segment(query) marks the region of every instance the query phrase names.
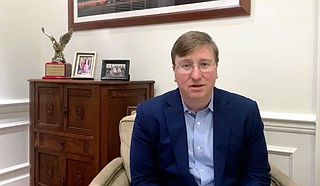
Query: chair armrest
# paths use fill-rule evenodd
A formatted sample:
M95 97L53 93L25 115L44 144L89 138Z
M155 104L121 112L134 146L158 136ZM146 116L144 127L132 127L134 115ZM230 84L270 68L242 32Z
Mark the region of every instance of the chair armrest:
M271 179L272 181L271 186L279 186L277 185L282 186L282 185L289 186L297 186L295 182L288 176L280 170L274 166L275 165L270 164L271 166L271 170L270 175L271 173Z
M117 157L107 164L98 174L91 182L89 186L99 186L106 185L113 180L114 180L114 178L121 169L123 169L123 162L122 158L118 157Z

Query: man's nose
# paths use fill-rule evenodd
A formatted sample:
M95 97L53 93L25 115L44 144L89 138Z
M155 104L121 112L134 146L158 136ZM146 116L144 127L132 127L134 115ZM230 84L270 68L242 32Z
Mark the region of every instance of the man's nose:
M195 67L194 65L191 73L191 78L194 79L199 79L201 76L201 72L199 67L195 65Z

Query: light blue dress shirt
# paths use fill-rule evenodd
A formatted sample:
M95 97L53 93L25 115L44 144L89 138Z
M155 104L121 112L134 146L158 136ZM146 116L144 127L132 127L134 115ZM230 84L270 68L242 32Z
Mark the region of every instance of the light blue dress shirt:
M195 180L199 186L214 186L214 176L213 153L213 100L213 96L207 108L196 113L189 110L186 104L182 101L183 105L187 131L188 148L189 166L189 172L194 176Z

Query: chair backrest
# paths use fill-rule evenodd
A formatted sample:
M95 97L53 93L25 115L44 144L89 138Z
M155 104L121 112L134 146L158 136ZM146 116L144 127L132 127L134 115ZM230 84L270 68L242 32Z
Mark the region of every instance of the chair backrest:
M132 132L134 122L135 118L135 112L134 112L129 116L125 116L125 117L121 119L119 126L119 132L121 145L120 146L120 153L124 163L124 167L128 177L129 181L131 181L130 170L129 166L130 164L129 159L130 161L130 148Z

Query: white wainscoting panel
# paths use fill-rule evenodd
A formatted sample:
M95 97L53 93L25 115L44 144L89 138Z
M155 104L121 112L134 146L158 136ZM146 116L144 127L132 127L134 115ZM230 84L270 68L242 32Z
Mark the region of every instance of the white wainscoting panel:
M294 153L297 149L298 148L294 148L277 146L268 145L269 160L281 170L285 173L291 178L292 178L292 171L293 157Z
M29 168L30 170L29 157L29 99L24 99L22 100L8 100L0 101L0 145L1 149L0 158L0 186L28 186L29 184L30 175Z
M315 139L316 119L315 115L305 114L270 113L262 113L261 113L265 126L265 133L268 146L269 158L270 162L284 172L296 182L300 186L310 186L314 185L315 155Z

